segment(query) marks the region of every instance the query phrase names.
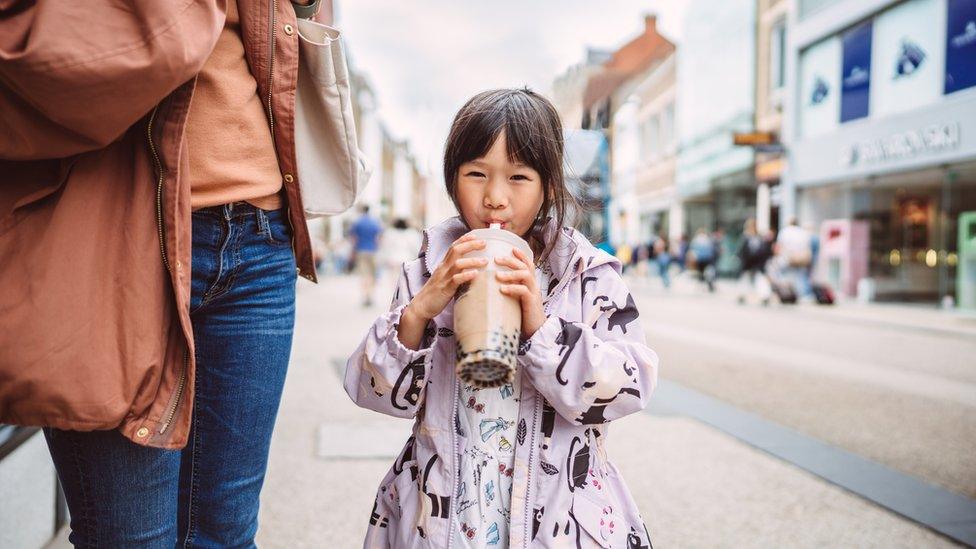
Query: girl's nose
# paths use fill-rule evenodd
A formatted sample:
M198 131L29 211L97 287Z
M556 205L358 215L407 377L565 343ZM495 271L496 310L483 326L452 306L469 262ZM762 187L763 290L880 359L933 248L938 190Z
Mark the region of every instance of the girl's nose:
M483 203L486 208L493 209L504 209L507 205L508 201L504 184L500 184L496 182L489 182L485 189L484 199Z

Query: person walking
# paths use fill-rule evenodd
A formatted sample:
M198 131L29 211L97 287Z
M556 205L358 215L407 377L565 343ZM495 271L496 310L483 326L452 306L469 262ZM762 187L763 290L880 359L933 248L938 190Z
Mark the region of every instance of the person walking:
M796 217L794 217L789 219L788 225L780 231L776 243L776 255L779 266L785 280L793 284L795 292L800 300L811 300L811 291L809 277L810 267L813 260L813 243L811 233L798 225Z
M419 231L411 227L405 218L396 218L389 229L384 231L381 239L379 256L384 268L393 272L398 272L402 265L416 257L416 251L420 248L422 237Z
M0 20L0 104L0 306L5 323L0 333L0 423L42 426L70 510L70 542L79 547L253 547L269 447L291 350L297 276L317 280L298 178L295 131L299 50L298 19L329 18L331 7L320 12L320 0L197 2L92 1L78 2L21 2ZM332 151L336 143L307 143L313 150Z
M772 252L768 240L758 233L755 219L750 218L745 222L743 235L738 251L741 268L741 273L739 279L737 301L743 305L751 295L756 295L763 305L768 305L771 297L769 283L766 277L765 269Z
M662 283L665 289L670 289L670 268L672 261L672 257L670 251L670 246L665 233L661 232L652 243L653 257L652 261L656 264Z
M709 292L715 292L715 278L716 246L712 237L706 232L704 228L700 228L690 243L688 252L689 262L693 262L694 267L701 279L705 284Z
M376 258L383 229L379 221L369 214L370 209L369 205L361 205L360 210L360 216L350 228L349 234L353 241L353 249L355 269L361 281L362 301L363 307L371 307L378 269Z

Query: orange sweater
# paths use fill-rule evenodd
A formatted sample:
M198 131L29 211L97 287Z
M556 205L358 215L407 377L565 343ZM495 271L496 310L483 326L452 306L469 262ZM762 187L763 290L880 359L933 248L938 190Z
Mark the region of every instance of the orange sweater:
M280 208L282 180L264 106L257 92L257 85L245 58L236 0L227 2L227 17L216 46L199 73L186 125L186 139L189 157L189 177L191 185L191 207L195 209L238 201L246 201L265 210Z

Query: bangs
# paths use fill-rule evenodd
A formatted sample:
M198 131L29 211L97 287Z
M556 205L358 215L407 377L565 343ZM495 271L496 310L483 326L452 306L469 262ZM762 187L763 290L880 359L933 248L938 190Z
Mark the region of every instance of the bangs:
M542 132L532 129L548 126L548 120L532 106L523 94L511 94L499 100L475 106L458 119L460 130L454 136L454 154L452 159L457 166L486 156L500 135L504 132L506 136L506 152L510 162L523 164L539 172L543 171L545 162L540 153L553 146L552 140L545 137Z

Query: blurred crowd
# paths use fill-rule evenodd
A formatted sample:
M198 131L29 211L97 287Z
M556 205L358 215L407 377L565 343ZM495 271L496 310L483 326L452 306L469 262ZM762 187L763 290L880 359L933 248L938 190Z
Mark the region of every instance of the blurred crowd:
M699 281L710 292L714 292L719 274L719 260L732 253L734 260L725 264L736 265L733 271L720 273L726 277L737 279L736 296L739 303L756 302L767 305L774 300L788 304L803 302L833 303L833 292L826 284L812 281L820 245L818 234L808 228L800 226L794 218L778 233L773 230L759 233L755 219L750 218L744 224L742 234L736 238L729 238L722 229L710 232L700 227L690 239L684 234L674 240L669 240L665 234L654 235L646 242L634 246L626 245L607 250L623 263L625 271L639 277L659 278L664 288L670 289L673 277L689 277Z

